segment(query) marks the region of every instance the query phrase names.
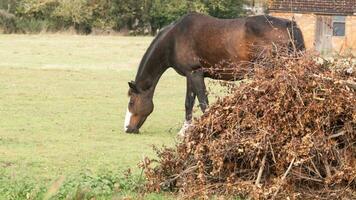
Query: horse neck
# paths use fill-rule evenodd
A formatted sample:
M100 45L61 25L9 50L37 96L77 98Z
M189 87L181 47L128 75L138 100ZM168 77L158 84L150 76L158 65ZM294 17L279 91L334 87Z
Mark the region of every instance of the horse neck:
M157 84L159 80L163 73L167 70L169 65L167 61L166 57L164 54L165 51L160 51L150 55L147 57L149 55L145 55L143 60L142 60L138 71L136 77L135 82L138 87L139 88L146 91L147 90L151 91L153 96L154 91Z
M169 32L173 26L169 25L161 31L158 34L152 42L141 61L136 77L135 82L140 89L152 91L152 97L156 86L161 76L166 70L170 65L169 60L169 54L168 54L170 47L170 39Z

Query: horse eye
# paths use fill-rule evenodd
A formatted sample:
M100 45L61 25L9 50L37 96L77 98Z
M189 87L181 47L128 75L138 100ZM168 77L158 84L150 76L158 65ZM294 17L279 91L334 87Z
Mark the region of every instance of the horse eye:
M129 104L131 107L134 103L134 101L130 100L129 103Z

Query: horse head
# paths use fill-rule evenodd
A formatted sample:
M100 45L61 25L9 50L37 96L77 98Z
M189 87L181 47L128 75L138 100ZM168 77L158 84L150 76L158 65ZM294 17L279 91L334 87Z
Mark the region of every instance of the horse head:
M129 90L128 94L130 99L129 102L128 107L125 118L124 129L126 133L138 133L140 128L143 124L147 118L152 112L154 107L152 99L152 95L153 93L150 89L146 90L141 90L143 89L138 88L134 81L128 82L129 86Z

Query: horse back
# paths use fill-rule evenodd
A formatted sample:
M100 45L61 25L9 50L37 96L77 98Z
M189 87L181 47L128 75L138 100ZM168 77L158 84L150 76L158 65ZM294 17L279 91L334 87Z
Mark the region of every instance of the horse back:
M248 61L252 61L257 47L258 49L269 48L273 45L280 43L287 44L291 41L291 35L299 39L297 47L304 47L304 42L301 33L297 31L291 32L290 28L294 26L297 28L296 24L289 20L263 15L243 18L231 19L220 19L200 14L195 13L187 15L176 22L170 33L171 37L172 61L173 65L177 71L183 74L197 68L210 68L217 65L225 65L222 63L236 63Z
M301 31L295 22L286 19L278 18L266 15L262 15L256 16L246 18L246 22L245 25L247 38L250 38L254 43L252 44L260 44L264 45L269 46L273 43L275 45L283 45L291 47L294 46L299 50L304 50L305 46L303 36ZM290 43L293 41L294 45Z

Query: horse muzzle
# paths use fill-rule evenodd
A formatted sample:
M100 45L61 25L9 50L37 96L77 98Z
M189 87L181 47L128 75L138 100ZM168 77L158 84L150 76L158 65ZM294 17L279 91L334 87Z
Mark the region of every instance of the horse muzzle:
M139 133L139 129L136 128L126 127L125 132L127 133L138 134Z

